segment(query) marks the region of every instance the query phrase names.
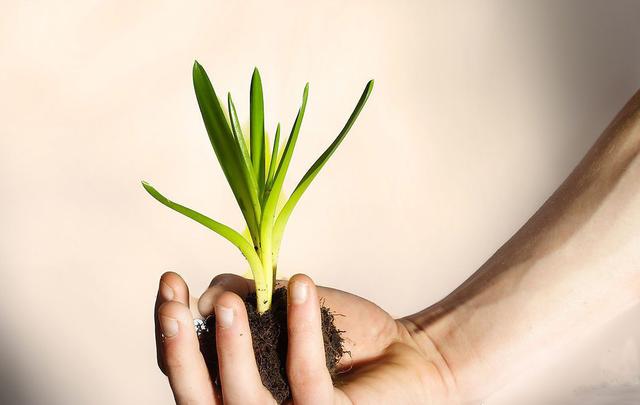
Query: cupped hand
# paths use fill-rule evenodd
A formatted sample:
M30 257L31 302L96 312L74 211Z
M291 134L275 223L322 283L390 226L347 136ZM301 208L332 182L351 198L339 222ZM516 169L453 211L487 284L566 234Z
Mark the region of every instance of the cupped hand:
M376 305L362 298L339 290L315 286L312 280L304 275L296 275L287 282L279 282L288 286L288 347L287 370L292 396L288 403L305 405L348 404L428 404L449 403L453 395L439 366L440 358L436 349L415 336L407 320L396 320ZM235 275L225 274L215 277L209 287L197 301L190 297L187 286L179 275L169 272L161 277L155 310L156 340L159 366L167 375L177 403L203 405L274 404L275 400L261 382L254 356L245 307L242 298L252 290L253 281ZM326 367L320 317L320 300L336 314L335 321L337 328L344 331L344 349L349 352L340 360L337 380L333 382ZM203 317L216 312L216 334L221 392L214 387L199 349L199 343L194 329L192 312Z

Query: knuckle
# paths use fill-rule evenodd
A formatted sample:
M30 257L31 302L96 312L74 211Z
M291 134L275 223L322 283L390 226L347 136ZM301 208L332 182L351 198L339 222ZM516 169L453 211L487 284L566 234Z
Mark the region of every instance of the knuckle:
M215 276L210 283L210 287L217 285L224 285L229 282L232 278L236 277L236 275L229 273L222 273Z

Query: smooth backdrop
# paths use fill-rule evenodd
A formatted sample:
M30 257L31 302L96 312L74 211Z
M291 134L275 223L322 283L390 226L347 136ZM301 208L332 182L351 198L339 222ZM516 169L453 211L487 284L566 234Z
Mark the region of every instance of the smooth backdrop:
M144 178L169 196L238 228L242 219L208 142L193 93L190 74L195 57L206 67L219 93L233 92L241 117L248 118L248 85L254 65L262 71L269 131L280 121L288 133L306 81L310 81L310 100L287 186L289 190L339 131L369 78L377 80L370 101L348 138L300 202L286 232L280 265L283 276L305 271L319 283L361 294L399 317L422 308L445 296L488 258L525 221L561 182L622 105L640 85L640 1L321 1L35 1L0 1L0 401L9 404L171 404L169 387L154 362L152 307L159 274L169 269L181 273L198 295L217 272L245 272L243 258L228 242L152 200L139 185ZM640 395L640 308L571 344L543 368L531 369L486 404L636 404Z

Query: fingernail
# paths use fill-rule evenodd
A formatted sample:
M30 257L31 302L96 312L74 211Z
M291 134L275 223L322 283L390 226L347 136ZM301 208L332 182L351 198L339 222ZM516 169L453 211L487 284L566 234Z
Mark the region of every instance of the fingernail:
M174 291L173 290L168 284L163 281L160 281L160 284L159 289L161 297L166 301L172 301L175 295Z
M173 337L177 334L179 329L177 321L176 319L160 316L159 318L161 330L164 337L169 338Z
M232 326L234 318L234 313L233 308L226 307L221 305L216 305L216 320L220 327L224 329L230 328Z
M308 294L308 285L303 282L293 282L290 288L291 290L291 299L294 304L302 304L306 301Z

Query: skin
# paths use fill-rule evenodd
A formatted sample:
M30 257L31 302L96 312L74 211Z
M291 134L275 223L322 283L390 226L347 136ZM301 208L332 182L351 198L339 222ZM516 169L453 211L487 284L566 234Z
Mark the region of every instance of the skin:
M303 303L289 296L289 354L287 370L292 389L292 404L429 404L474 403L488 396L524 368L544 361L556 351L640 301L640 126L640 95L639 91L630 100L567 179L525 225L464 283L443 300L411 316L395 320L373 303L342 291L315 286L309 276L297 275L288 281L290 294L300 285L308 291ZM252 351L246 316L241 298L250 291L251 281L229 274L217 276L199 300L191 299L185 282L176 273L164 273L160 282L155 314L159 365L168 376L177 404L223 404L251 404L275 403L260 381ZM232 325L216 327L222 387L221 393L214 390L198 348L190 307L204 316L215 310L218 318L226 308L235 314ZM318 304L323 298L329 307L345 316L336 318L338 329L345 330L346 350L352 351L352 358L342 359L340 379L334 387L325 367Z
M391 402L403 398L403 403L426 404L433 397L433 393L442 389L437 368L429 357L430 353L417 345L402 321L394 319L373 303L354 295L330 288L316 287L310 278L304 275L296 275L288 281L289 288L296 283L302 283L308 287L308 297L304 303L291 302L288 309L289 341L288 377L292 387L293 404L361 404L386 399ZM253 354L245 309L241 297L250 292L252 281L230 274L222 274L213 279L211 285L196 304L203 315L209 315L219 304L231 308L237 315L231 328L224 329L217 325L217 339L224 404L266 404L275 403L260 381ZM193 328L193 318L188 306L189 298L187 286L179 275L169 272L161 277L158 301L157 318L168 317L177 320L180 326L178 335L168 338L157 334L160 351L159 365L168 374L177 404L223 404L212 388ZM345 373L341 375L339 386L334 388L325 364L318 303L321 298L336 312L344 315L335 318L338 329L345 330L345 349L352 352L341 360L340 367ZM173 299L163 293L164 285L176 293Z

